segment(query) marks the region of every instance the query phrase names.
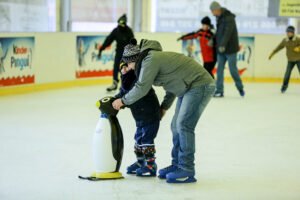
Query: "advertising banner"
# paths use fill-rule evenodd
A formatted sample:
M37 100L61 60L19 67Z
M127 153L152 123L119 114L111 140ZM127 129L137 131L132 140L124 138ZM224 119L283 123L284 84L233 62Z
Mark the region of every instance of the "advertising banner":
M243 36L239 37L239 49L240 49L237 55L237 65L240 75L242 75L246 77L253 77L254 69L254 54L253 56L254 48L254 37L246 37ZM203 60L201 52L200 44L198 39L191 39L189 40L183 40L182 43L182 52L186 55L193 58L203 65ZM228 69L228 61L225 66L225 74L225 75L229 74L226 71L230 71ZM217 63L213 72L216 73L217 67Z
M0 38L0 87L17 85L34 83L33 55L34 53L34 37L13 37L9 38Z
M300 1L298 0L280 0L279 12L279 16L286 17L300 17Z
M98 52L107 36L77 36L76 43L76 57L77 61L76 72L76 78L101 77L108 76L112 76L113 65L114 61L115 53L115 45L108 46L103 52L102 50L102 55L100 59L98 57Z

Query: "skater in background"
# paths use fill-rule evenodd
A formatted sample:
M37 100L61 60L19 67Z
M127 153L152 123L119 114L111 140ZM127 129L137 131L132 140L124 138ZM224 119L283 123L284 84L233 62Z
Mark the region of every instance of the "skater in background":
M218 63L217 76L217 89L215 93L214 97L224 97L224 69L226 61L228 61L229 69L232 77L239 92L241 96L244 96L245 94L242 81L239 74L237 67L237 53L239 50L239 46L237 29L235 19L235 15L225 8L221 7L219 3L215 1L213 1L210 6L213 15L216 16L217 24L216 36L217 50L217 59Z
M147 94L151 89L152 85L161 86L166 90L166 94L161 104L162 116L164 116L166 110L170 108L177 95L178 98L175 113L172 122L171 127L173 135L172 164L165 168L159 170L159 177L166 180L170 183L183 183L196 182L195 175L194 157L195 151L195 135L194 131L198 121L205 108L209 102L215 90L215 85L214 81L210 75L197 61L182 54L171 52L163 52L159 41L142 40L139 46L134 43L125 47L129 50L124 53L123 59L133 57L137 57L136 61L128 62L128 67L135 70L136 76L138 77L134 87L125 95L121 99L116 99L113 103L113 107L118 110L123 106L132 105ZM140 52L136 50L140 48Z
M196 49L196 45L195 47L193 40L188 40L187 43L186 48L187 52L187 56L193 58L193 59L197 59Z
M123 14L118 20L118 25L107 37L99 50L98 57L100 59L103 50L112 44L113 40L117 42L116 53L114 62L113 73L113 83L109 88L108 86L107 91L112 91L117 89L118 87L119 78L118 76L120 63L124 49L124 48L129 42L131 38L134 38L134 35L130 27L127 26L127 19L126 14Z
M196 32L189 33L177 39L180 40L187 40L191 39L198 38L200 44L202 57L204 62L204 67L210 74L214 79L213 71L212 73L216 63L216 48L215 44L216 44L214 36L214 31L212 30L213 26L209 17L205 16L201 21L203 27Z
M147 94L142 98L134 103L128 106L136 122L137 129L134 137L135 141L134 151L136 155L137 161L128 167L127 168L127 174L135 174L138 176L156 176L157 168L155 161L155 155L156 151L155 147L154 140L157 134L159 128L161 116L161 111L159 102L157 97L153 88L151 88ZM114 98L121 98L130 91L137 81L135 73L133 70L128 68L127 64L122 62L121 65L122 69L121 72L121 85L120 92ZM129 52L129 55L134 52L138 53L140 49L136 46L131 46L130 44L125 47L124 53L125 57ZM131 62L136 62L137 56L130 56L123 60L128 63Z
M283 84L281 88L281 92L283 93L287 90L291 73L295 65L297 65L299 73L300 73L300 38L295 35L295 28L292 26L288 26L286 30L286 33L287 37L282 40L280 44L276 47L270 55L269 58L270 59L279 51L285 47L286 47L286 54L288 61L287 67L285 72Z
M80 67L84 66L86 64L85 61L85 56L89 48L89 44L87 47L84 47L84 42L81 38L79 41L78 48L78 63Z
M1 41L0 43L0 74L4 73L5 71L4 63L4 59L6 58L8 51L8 47L6 50L3 56L3 51Z

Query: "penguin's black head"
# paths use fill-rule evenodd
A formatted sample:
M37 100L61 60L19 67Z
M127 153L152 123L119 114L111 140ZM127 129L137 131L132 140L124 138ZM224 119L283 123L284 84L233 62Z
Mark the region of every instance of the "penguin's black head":
M98 101L97 100L96 106L100 109L101 113L109 115L115 115L113 116L117 115L118 111L119 110L115 110L112 105L113 101L117 98L109 96L103 98Z

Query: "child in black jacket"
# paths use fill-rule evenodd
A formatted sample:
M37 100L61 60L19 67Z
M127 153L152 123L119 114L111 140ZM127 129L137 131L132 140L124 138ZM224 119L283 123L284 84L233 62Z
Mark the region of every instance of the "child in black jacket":
M138 160L134 164L130 165L127 169L127 174L135 174L138 176L156 176L157 167L155 161L155 149L154 140L157 134L159 127L161 116L161 111L159 102L157 97L153 88L151 88L147 95L128 107L129 107L136 122L137 129L135 135L135 144L134 151ZM120 98L124 95L130 91L130 90L135 84L137 80L134 70L128 70L126 63L121 63L121 85L120 92L114 97Z

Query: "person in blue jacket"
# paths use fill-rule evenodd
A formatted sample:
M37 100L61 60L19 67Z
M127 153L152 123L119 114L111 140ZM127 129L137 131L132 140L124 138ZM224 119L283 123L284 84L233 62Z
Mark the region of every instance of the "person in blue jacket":
M134 137L135 141L134 151L136 155L137 161L128 167L127 168L127 174L135 174L138 176L156 176L157 168L155 161L155 154L156 152L155 147L154 140L157 134L159 128L161 116L161 111L159 102L157 97L153 88L151 88L147 95L128 107L129 107L134 118L136 122L137 129ZM135 84L137 80L134 70L129 69L126 63L122 62L121 65L121 85L120 92L114 98L121 98L130 91ZM134 61L134 57L133 59L125 60L128 62Z

